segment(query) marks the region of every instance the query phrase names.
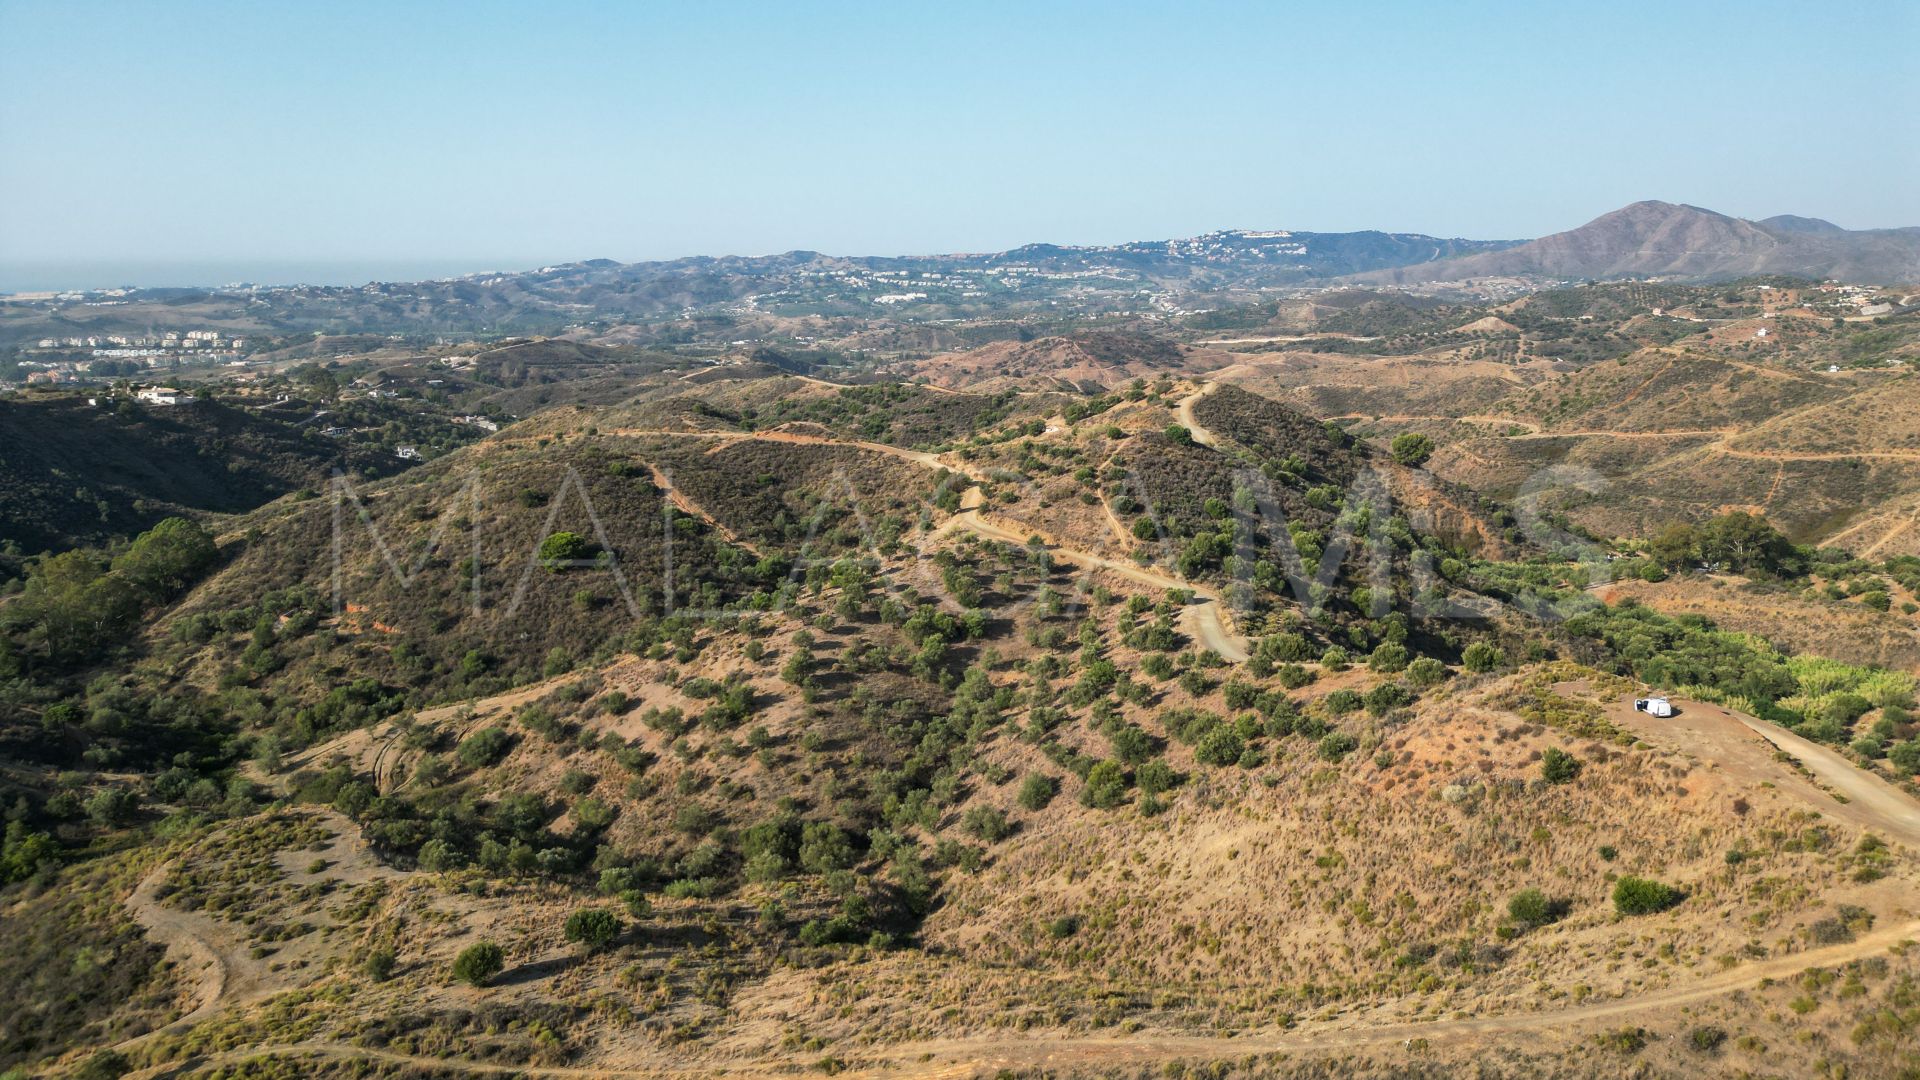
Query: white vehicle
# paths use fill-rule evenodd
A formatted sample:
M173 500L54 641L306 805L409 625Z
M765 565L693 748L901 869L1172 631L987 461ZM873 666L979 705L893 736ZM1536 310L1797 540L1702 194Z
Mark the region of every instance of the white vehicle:
M1667 697L1655 697L1636 699L1634 706L1637 711L1645 712L1652 716L1665 718L1673 716L1675 711Z

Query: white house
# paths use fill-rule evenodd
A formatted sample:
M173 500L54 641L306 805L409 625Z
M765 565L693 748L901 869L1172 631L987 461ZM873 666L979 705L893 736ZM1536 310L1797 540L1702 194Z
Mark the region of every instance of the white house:
M136 397L143 402L156 405L171 405L192 403L196 398L178 389L163 387L150 387L137 390Z

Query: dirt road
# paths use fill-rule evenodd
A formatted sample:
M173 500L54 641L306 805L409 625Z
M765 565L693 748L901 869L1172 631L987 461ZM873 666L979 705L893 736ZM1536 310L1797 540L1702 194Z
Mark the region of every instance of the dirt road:
M1202 398L1214 392L1219 384L1210 381L1201 384L1199 389L1193 394L1181 400L1176 409L1176 415L1179 423L1187 428L1195 444L1218 450L1220 440L1216 434L1199 423L1194 416L1193 407Z
M1062 544L1055 539L1018 524L1003 524L986 516L981 506L984 500L976 497L970 507L963 499L962 510L943 524L940 533L962 529L990 539L1024 546L1037 534L1053 558L1082 568L1104 570L1134 582L1161 590L1185 590L1195 598L1181 610L1178 620L1181 631L1204 648L1211 649L1230 662L1239 664L1250 658L1250 641L1228 630L1219 593L1143 567L1128 561L1112 559ZM979 496L980 488L969 489L968 496Z

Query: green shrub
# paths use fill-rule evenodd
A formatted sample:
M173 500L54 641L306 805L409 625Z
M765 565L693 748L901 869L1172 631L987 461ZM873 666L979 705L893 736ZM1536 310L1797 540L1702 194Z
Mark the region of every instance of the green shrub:
M1057 792L1057 782L1050 776L1039 773L1030 773L1023 782L1017 796L1017 802L1025 810L1037 812L1049 804Z
M1119 805L1125 798L1127 784L1125 775L1120 765L1112 761L1100 761L1093 766L1088 774L1082 795L1084 803L1092 808L1107 809Z
M452 973L455 978L476 987L484 986L504 969L504 951L500 946L490 941L482 941L469 946L458 954L452 965Z
M1386 642L1375 648L1369 657L1368 665L1371 670L1379 673L1396 674L1406 669L1410 659L1409 651L1405 646L1394 642Z
M1243 740L1229 727L1223 725L1216 727L1201 738L1194 750L1195 759L1204 764L1223 766L1237 763L1245 750Z
M494 764L504 756L513 743L513 736L502 727L492 726L478 731L461 742L457 749L457 756L462 764L470 768L480 768Z
M1504 665L1506 661L1504 654L1500 649L1483 642L1477 642L1467 646L1462 655L1462 664L1467 670L1478 673L1490 672Z
M1524 928L1532 928L1544 925L1554 920L1555 914L1554 905L1542 891L1536 888L1529 888L1513 896L1508 902L1508 913L1515 923Z
M1677 888L1653 880L1628 875L1621 877L1616 881L1612 894L1612 899L1616 910L1622 915L1639 915L1656 913L1670 909L1685 899L1685 894Z
M1412 661L1406 670L1407 680L1417 687L1427 687L1435 685L1446 678L1446 667L1440 660L1429 657L1422 657Z
M1718 1027L1710 1026L1701 1026L1691 1030L1688 1037L1689 1044L1694 1051L1701 1053L1711 1053L1717 1051L1727 1038L1726 1032Z
M397 957L394 949L390 947L379 947L369 954L363 965L363 971L373 982L384 982L390 977L396 965Z
M1353 736L1344 732L1335 731L1327 734L1321 738L1317 745L1317 752L1322 759L1329 761L1339 761L1358 747L1358 742Z
M1547 783L1556 785L1568 783L1575 779L1581 770L1583 764L1572 755L1556 747L1546 749L1542 759L1542 774Z
M996 842L1011 834L1013 830L1004 812L995 807L985 806L977 806L968 810L962 820L963 827L976 838L986 842Z
M614 940L621 930L621 919L611 911L603 908L582 908L570 913L564 925L564 937L570 942L582 945L588 953L598 951Z

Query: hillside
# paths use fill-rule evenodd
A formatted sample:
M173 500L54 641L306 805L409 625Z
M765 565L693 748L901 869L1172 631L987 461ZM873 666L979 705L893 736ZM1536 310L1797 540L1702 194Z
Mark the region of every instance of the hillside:
M244 512L300 487L319 487L336 470L375 476L396 472L406 463L373 447L322 437L315 425L303 425L240 406L211 401L171 407L90 406L84 397L57 396L39 400L0 400L0 543L12 543L26 554L134 535L166 516L183 512L229 514Z
M1389 1076L1492 1065L1514 1076L1841 1064L1869 1076L1912 1058L1906 1036L1847 1037L1906 999L1919 828L1910 819L1911 678L1777 652L1763 637L1765 592L1723 601L1686 577L1637 606L1579 589L1587 570L1522 532L1523 511L1449 480L1467 438L1547 447L1640 402L1671 423L1694 384L1789 440L1793 410L1828 404L1829 379L1680 354L1527 374L1527 435L1493 435L1486 421L1349 421L1359 431L1430 430L1432 446L1378 442L1196 369L1239 378L1263 363L1140 337L1079 335L1027 343L1032 368L961 388L842 384L752 361L634 373L617 404L557 404L398 475L356 482L347 498L285 498L223 522L222 540L173 525L103 565L84 552L39 564L1 610L0 796L18 808L5 848L0 975L32 983L35 1006L0 1020L0 1068L320 1076L497 1071L632 1076L823 1074ZM1828 563L1819 582L1777 587L1802 615L1798 646L1863 653L1904 616L1846 598L1920 585L1910 566ZM1652 684L1683 693L1679 719L1656 723L1630 706ZM123 630L89 631L91 605L118 596ZM597 354L542 347L590 381ZM1878 374L1850 392L1893 393L1903 377ZM1919 635L1877 654L1904 665ZM120 965L71 963L112 948Z
M1692 206L1645 200L1603 215L1578 228L1530 241L1506 250L1474 254L1357 275L1355 281L1392 284L1488 277L1585 278L1672 277L1691 279L1727 279L1767 274L1886 283L1920 280L1920 228L1847 231L1825 222L1784 215L1755 223Z

